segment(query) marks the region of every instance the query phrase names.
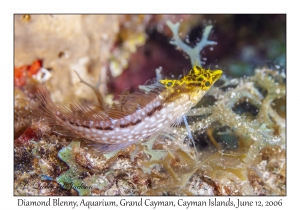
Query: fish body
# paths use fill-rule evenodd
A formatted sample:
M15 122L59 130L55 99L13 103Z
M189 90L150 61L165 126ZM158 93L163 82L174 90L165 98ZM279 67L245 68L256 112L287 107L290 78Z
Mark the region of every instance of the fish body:
M199 102L213 84L220 78L222 71L218 70L213 71L204 69L195 65L192 70L184 77L178 80L159 80L160 84L152 92L141 94L143 93L129 94L124 96L119 104L114 106L106 111L95 111L86 105L78 103L72 103L68 105L60 106L56 105L51 99L48 91L43 89L38 93L38 97L42 103L43 110L49 118L55 121L56 124L63 127L67 130L83 138L103 144L129 144L146 138L154 134L163 130L167 127L173 124L185 114L194 106ZM75 113L74 109L78 110Z

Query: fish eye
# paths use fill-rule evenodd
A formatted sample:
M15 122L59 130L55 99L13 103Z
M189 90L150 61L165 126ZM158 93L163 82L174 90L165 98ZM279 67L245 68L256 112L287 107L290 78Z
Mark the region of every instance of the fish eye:
M205 84L206 87L210 86L210 82L208 80Z
M172 82L168 82L167 85L168 87L172 86L173 83Z

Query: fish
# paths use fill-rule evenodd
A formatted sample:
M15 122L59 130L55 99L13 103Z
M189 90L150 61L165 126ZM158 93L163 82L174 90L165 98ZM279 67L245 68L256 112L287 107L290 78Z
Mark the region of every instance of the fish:
M193 107L196 105L212 86L222 75L222 70L207 70L199 66L194 66L190 72L180 79L162 79L152 85L150 90L126 94L121 97L120 102L105 110L93 109L85 103L76 100L68 104L57 105L52 101L49 91L45 88L41 88L37 94L37 98L41 103L41 108L44 114L44 117L65 129L67 133L74 134L79 137L89 140L98 144L103 145L102 149L108 151L108 148L121 148L132 144L144 139L146 139L159 132L175 124Z

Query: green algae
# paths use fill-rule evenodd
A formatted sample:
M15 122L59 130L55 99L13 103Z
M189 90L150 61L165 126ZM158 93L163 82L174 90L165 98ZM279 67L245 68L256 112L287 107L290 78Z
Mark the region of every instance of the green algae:
M101 189L106 186L106 184L101 182L97 183L100 178L99 176L93 175L92 176L85 179L80 179L80 175L89 171L82 167L78 164L77 163L75 159L75 151L80 148L80 141L72 141L68 146L60 150L57 156L69 166L69 170L68 170L56 178L56 180L60 185L63 188L68 190L72 188L76 190L81 196L84 195L91 195L91 191L94 187L95 188Z

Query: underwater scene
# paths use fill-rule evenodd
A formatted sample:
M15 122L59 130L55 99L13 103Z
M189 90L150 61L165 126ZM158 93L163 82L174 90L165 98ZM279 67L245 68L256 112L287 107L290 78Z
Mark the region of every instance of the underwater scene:
M14 17L14 196L100 196L104 195L163 196L201 195L205 196L250 195L286 195L286 14L236 14L232 15L196 14L170 14L66 15L57 15L19 14Z

